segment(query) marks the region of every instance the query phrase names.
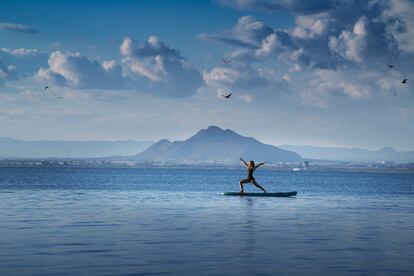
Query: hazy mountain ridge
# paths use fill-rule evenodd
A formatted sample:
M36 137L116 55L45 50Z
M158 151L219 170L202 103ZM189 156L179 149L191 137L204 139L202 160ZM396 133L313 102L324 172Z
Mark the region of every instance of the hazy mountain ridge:
M240 157L261 161L265 160L270 163L275 162L302 162L301 156L291 151L283 150L271 145L264 144L253 138L242 136L229 129L225 130L215 126L211 126L206 129L202 129L193 136L184 141L177 141L173 142L163 139L154 144L144 151L136 155L131 157L131 159L139 162L159 162L184 163L238 163Z
M414 161L414 151L397 151L391 147L385 147L378 150L369 150L361 148L352 148L330 147L301 146L289 145L280 145L279 147L283 149L293 151L298 153L304 158L311 159L315 159L337 161L400 161L405 162L410 161Z
M75 141L53 140L48 140L28 141L9 138L0 138L0 158L45 158L49 157L64 158L84 158L105 157L117 155L132 155L142 151L154 143L153 142L147 141L135 141L131 140L119 141Z
M166 139L162 139L156 143L149 141L126 140L122 141L82 141L46 140L28 141L10 138L0 138L0 158L46 158L50 157L63 158L112 158L142 162L204 163L229 163L238 162L240 156L250 159L259 160L265 160L269 162L289 162L293 160L301 161L301 158L335 161L391 161L410 162L414 161L414 151L397 151L388 146L378 150L369 150L361 148L324 147L308 146L282 145L276 147L271 145L263 144L254 138L242 136L229 129L224 130L213 126L201 130L185 141L176 141L172 142ZM289 154L285 156L286 150Z

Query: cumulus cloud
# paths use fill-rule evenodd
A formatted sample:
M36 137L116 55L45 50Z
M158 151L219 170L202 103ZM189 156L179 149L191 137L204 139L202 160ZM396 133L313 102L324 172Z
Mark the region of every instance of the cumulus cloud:
M57 85L88 89L89 88L93 88L97 89L102 88L110 89L117 88L121 88L125 85L121 75L121 67L113 61L107 61L102 64L97 61L84 56L79 53L75 53L55 51L50 56L48 60L49 67L47 69L41 68L35 77L39 80L47 82L51 82Z
M331 36L328 42L329 48L333 54L337 54L346 60L358 63L369 62L386 62L386 60L396 59L398 54L398 45L394 37L387 34L385 30L385 23L372 20L370 20L365 16L361 16L355 23L352 30L343 30L338 37Z
M250 16L244 16L239 19L235 26L231 29L218 34L201 34L200 38L208 40L217 41L232 44L236 46L251 48L257 48L261 45L261 41L273 33L273 29L268 26L261 21L257 21L254 17Z
M390 81L377 81L386 79L390 73L385 69L386 63L398 64L394 71L401 76L411 67L414 61L414 24L412 20L414 13L414 2L405 0L399 1L364 1L360 0L350 1L341 0L335 1L302 1L288 0L284 1L262 0L220 0L221 5L243 10L284 11L290 12L294 17L294 28L274 29L264 23L250 16L241 17L232 28L213 34L202 34L200 38L221 42L237 48L227 55L233 59L233 63L227 68L216 67L203 74L207 85L213 86L217 83L232 85L243 83L242 75L254 73L258 67L265 71L276 71L275 78L281 77L294 93L296 91L309 102L315 99L321 103L320 99L324 98L322 105L326 105L329 95L344 95L357 101L368 98L390 89L399 89ZM267 82L268 86L280 84L277 82ZM364 76L364 81L359 80L355 75ZM294 85L299 81L303 86ZM260 86L264 82L255 82ZM371 85L375 82L383 85Z
M144 44L138 46L137 42L130 38L125 38L120 47L120 51L122 56L122 63L126 76L131 79L133 84L142 88L143 90L155 95L171 97L184 97L193 94L202 83L202 78L200 72L189 63L185 57L183 57L179 51L168 46L156 36L150 36Z
M18 33L37 34L39 31L36 29L32 27L26 25L10 23L0 23L0 30L9 31Z
M283 82L283 76L279 75L274 69L260 66L255 66L254 63L272 56L282 55L294 48L288 36L284 31L272 29L263 22L257 20L251 16L245 16L240 18L232 28L217 34L204 34L200 36L203 39L212 40L230 44L239 47L235 50L227 55L233 62L225 66L217 67L203 71L203 79L207 85L214 88L223 87L230 89L236 89L250 94L249 90L274 86L280 86Z
M391 0L386 2L387 8L383 10L381 15L383 20L387 23L385 27L388 35L392 35L396 39L398 46L401 51L408 52L414 55L414 30L413 26L414 10L414 2L407 0Z
M201 39L217 41L239 47L228 55L233 59L233 63L241 63L258 61L269 57L270 56L288 56L300 49L293 42L291 36L284 30L274 30L263 22L258 20L251 16L242 16L232 28L216 34L203 34L199 36Z
M243 48L245 51L236 50L238 54L242 52L244 57L253 58L268 58L269 54L274 54L280 59L289 59L314 68L335 68L347 62L353 62L357 63L368 62L377 63L396 58L400 51L414 51L412 29L413 24L411 19L414 14L414 3L407 1L337 1L333 4L325 5L317 1L306 4L301 1L275 1L253 0L241 0L239 1L222 1L224 4L238 8L249 9L256 7L265 7L271 11L277 5L280 10L295 11L295 27L288 29L272 29L263 22L257 20L250 16L241 17L233 28L216 34L200 35L204 39L217 40ZM291 7L306 7L307 13L300 14L301 9ZM257 26L248 28L244 26ZM322 13L320 7L324 7Z
M110 60L101 62L77 53L55 51L49 56L47 68L41 68L37 73L36 78L41 81L50 82L60 86L67 86L82 89L119 89L138 90L159 96L174 97L184 97L193 94L202 83L201 75L181 54L178 50L170 48L158 38L154 36L150 36L147 42L142 45L138 45L137 42L130 38L125 38L120 46L121 62Z

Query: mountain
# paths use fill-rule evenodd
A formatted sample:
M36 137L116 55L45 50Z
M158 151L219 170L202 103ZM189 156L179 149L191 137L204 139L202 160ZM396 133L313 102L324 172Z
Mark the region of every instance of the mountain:
M53 141L27 141L8 138L0 138L0 158L44 158L48 157L67 158L84 158L105 157L117 155L131 155L141 151L153 144L153 142L145 141L62 141L57 140Z
M414 161L414 151L399 152L395 150L391 147L385 147L381 149L377 150L370 150L359 148L351 148L329 147L300 146L287 145L281 145L280 148L287 150L293 151L298 153L305 158L310 159L315 159L337 161L399 161L401 162Z
M224 130L215 126L211 126L206 129L202 129L193 136L184 141L177 141L173 142L163 139L154 144L144 151L131 157L132 160L143 162L161 162L191 164L202 163L238 163L240 157L250 160L273 162L302 162L302 157L292 151L283 150L271 145L264 144L253 138L242 136L229 129Z

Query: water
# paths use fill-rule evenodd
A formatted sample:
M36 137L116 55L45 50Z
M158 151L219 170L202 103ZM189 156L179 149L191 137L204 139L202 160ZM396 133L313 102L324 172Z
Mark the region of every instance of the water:
M245 177L245 171L233 169L171 169L45 168L0 168L0 275L229 275L288 275L292 274L313 275L323 274L336 275L414 275L414 174L380 174L323 172L280 172L262 169L256 171L256 179L270 191L299 191L296 198L246 198L220 196L221 191L238 191L238 179ZM253 187L246 186L246 190L253 191Z

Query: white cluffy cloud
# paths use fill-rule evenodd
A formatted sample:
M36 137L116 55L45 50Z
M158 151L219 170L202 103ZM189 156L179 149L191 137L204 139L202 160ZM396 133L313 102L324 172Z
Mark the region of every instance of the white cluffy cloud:
M47 82L51 82L57 85L74 87L79 88L104 88L108 89L115 88L122 88L124 85L124 81L121 75L121 69L120 65L117 66L113 61L105 62L102 64L78 53L55 51L49 56L48 63L49 67L46 69L40 69L37 74L37 79ZM113 64L110 66L107 64Z
M233 27L211 34L201 34L200 38L233 46L234 50L226 55L234 61L225 67L215 67L204 73L204 78L208 86L216 87L218 83L230 88L237 86L246 90L256 88L269 88L273 91L278 91L281 79L291 93L298 93L300 97L306 97L306 102L316 98L318 106L323 98L324 105L329 104L328 98L338 93L354 100L360 100L402 90L401 85L397 86L389 77L410 78L410 69L414 63L414 43L412 30L414 30L414 2L406 0L396 1L364 1L360 0L352 1L341 0L337 1L287 1L265 0L219 0L222 5L242 10L278 11L282 10L290 12L294 17L295 26L291 28L274 29L251 16L241 17ZM257 73L259 68L261 72L273 72L271 81ZM398 64L392 73L387 69L386 64ZM257 81L245 81L252 78Z
M92 59L78 53L56 51L51 54L48 60L48 68L43 68L38 71L36 78L41 81L50 82L60 86L66 86L83 89L135 89L155 95L171 97L183 97L193 94L202 82L201 74L180 54L178 50L170 48L158 38L154 36L150 36L147 42L142 45L138 45L134 40L128 37L124 39L120 47L120 53L122 58L120 64L113 60L99 62L98 60Z
M261 41L273 33L273 30L262 22L255 20L255 18L251 16L242 16L237 22L235 26L231 29L218 34L201 34L199 37L202 39L208 40L217 41L230 44L237 46L249 48L256 48L260 46Z
M169 47L156 36L150 36L146 42L142 45L138 45L135 41L130 38L125 38L120 47L120 51L122 56L122 63L126 76L132 80L132 82L146 90L151 90L151 93L162 96L183 97L193 94L202 83L201 73L195 68L181 55L179 51Z

